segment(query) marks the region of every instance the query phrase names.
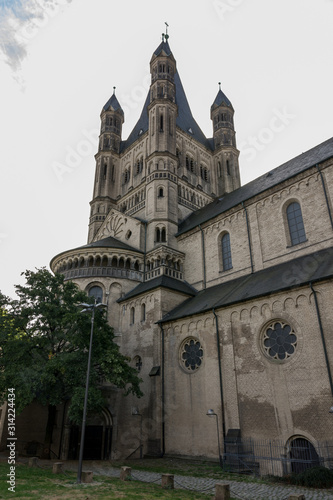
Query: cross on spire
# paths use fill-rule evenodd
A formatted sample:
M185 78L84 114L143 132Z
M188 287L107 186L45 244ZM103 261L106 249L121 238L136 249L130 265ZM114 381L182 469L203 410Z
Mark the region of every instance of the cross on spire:
M168 40L169 37L168 32L168 28L169 26L167 22L165 22L166 28L166 33L162 33L162 40L163 42Z

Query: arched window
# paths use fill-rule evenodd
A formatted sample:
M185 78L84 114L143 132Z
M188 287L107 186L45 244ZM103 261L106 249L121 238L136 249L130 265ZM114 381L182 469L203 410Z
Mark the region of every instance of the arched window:
M230 164L229 160L226 160L227 174L230 175L231 175L230 170Z
M135 309L133 306L130 311L130 324L133 325L135 321Z
M225 233L222 238L221 242L222 250L222 258L223 272L232 268L232 258L231 254L230 237L229 233Z
M164 130L164 123L163 114L161 114L160 117L160 132L163 132Z
M102 303L103 297L103 291L101 287L97 286L92 286L94 287L91 287L88 293L89 297L93 297L96 301L96 303Z
M288 206L286 211L291 242L291 245L296 245L305 241L306 241L306 236L304 227L302 214L300 204L296 202L291 202Z
M166 242L166 232L165 228L162 228L161 233L161 242Z
M161 240L160 229L158 228L156 228L156 242L160 242Z
M164 195L164 193L163 188L159 188L158 193L158 197L163 197Z
M143 323L146 319L146 307L144 303L142 304L141 305L141 320Z

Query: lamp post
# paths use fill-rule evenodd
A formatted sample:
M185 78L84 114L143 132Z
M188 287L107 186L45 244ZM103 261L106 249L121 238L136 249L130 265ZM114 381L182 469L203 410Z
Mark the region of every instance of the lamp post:
M140 416L140 460L142 457L142 446L143 448L142 441L142 413L141 415L138 408L132 408L132 415L135 416Z
M220 467L223 468L223 462L221 454L220 442L219 433L218 417L217 415L214 411L213 409L209 409L206 415L210 417L214 416L216 417L217 431L218 445L219 459Z
M84 447L85 434L86 420L88 393L89 386L90 370L91 361L92 345L94 324L95 309L102 307L108 307L104 304L100 303L96 304L96 299L94 304L90 304L84 303L78 305L85 308L80 313L87 312L92 312L91 321L91 328L89 349L88 356L88 360L86 380L85 395L84 401L83 416L81 432L80 450L79 455L79 460L77 478L77 483L81 483L82 468L82 464Z

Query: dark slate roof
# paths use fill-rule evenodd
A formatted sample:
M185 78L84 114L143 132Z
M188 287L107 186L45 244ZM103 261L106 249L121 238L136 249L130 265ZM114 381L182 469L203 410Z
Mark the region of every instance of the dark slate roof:
M227 282L198 292L195 297L188 299L162 318L161 322L167 322L212 310L228 306L248 300L309 284L309 283L318 281L333 277L333 248L329 248L307 255L292 260Z
M159 277L158 277L140 284L116 302L121 302L128 299L157 288L161 287L165 288L188 295L194 296L197 292L192 286L185 282L180 281L176 279L164 275Z
M103 111L107 111L110 107L115 111L119 110L123 115L124 113L114 93L104 106L103 109Z
M69 251L79 250L83 249L96 248L104 247L105 248L110 248L133 251L139 253L143 253L142 251L135 248L112 237L109 237L102 239L95 242L78 247L62 252L55 257L57 257L63 253L67 253Z
M156 56L160 55L160 54L163 50L167 56L173 55L172 54L168 41L163 40L158 47L154 52L155 57Z
M233 109L232 105L230 101L222 91L220 88L219 92L218 92L213 104L212 103L211 109L212 109L221 105L225 105Z
M178 235L182 234L207 221L241 203L261 193L306 170L315 165L328 159L333 156L333 138L330 139L263 175L234 191L216 199L211 203L191 214L179 224L179 228Z
M176 125L191 137L192 137L209 149L214 151L214 143L212 139L207 139L192 115L192 113L178 72L176 72L174 77L176 92L176 103L178 106L178 115L176 119ZM148 107L150 103L150 91L149 91L139 119L126 141L123 141L121 145L121 151L123 151L133 144L139 137L143 133L147 132L148 128ZM168 55L172 55L168 42L162 42L153 54L158 55L162 50L166 51Z
M142 251L135 248L115 238L110 236L110 237L105 238L80 247L78 248L89 248L100 247L115 248L120 249L129 250L141 253L143 253Z
M148 128L148 108L150 101L150 93L149 91L142 111L139 119L126 141L122 141L121 146L121 151L123 151L136 141L139 137L143 133L147 132Z

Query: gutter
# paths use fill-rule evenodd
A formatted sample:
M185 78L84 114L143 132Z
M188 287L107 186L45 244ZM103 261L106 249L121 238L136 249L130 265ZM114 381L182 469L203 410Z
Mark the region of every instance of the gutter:
M326 203L329 216L331 224L332 230L333 228L333 222L332 215L329 203L328 197L324 180L323 176L318 164L316 164L316 167L319 174L320 175L324 193Z
M251 269L251 273L255 272L254 271L253 261L251 245L250 234L250 230L248 217L248 213L246 208L244 204L244 202L242 202L242 206L245 212L247 228L248 242L250 255Z
M330 385L331 393L332 397L333 395L333 384L332 375L329 362L326 344L321 318L318 301L317 298L317 294L315 290L314 290L311 281L309 284L311 290L312 290L314 297L317 316L318 323L320 331L321 337L324 353L326 366Z
M161 413L162 435L162 453L161 457L165 456L165 340L164 331L160 322L159 324L161 332Z
M201 232L202 244L202 250L203 268L203 289L206 289L206 274L205 255L205 247L204 234L200 224L198 226Z
M221 360L220 337L219 333L218 318L215 312L215 310L213 307L212 311L215 317L216 329L216 338L218 358L219 372L220 397L221 401L222 426L223 444L224 454L224 458L225 460L226 446L226 442L225 437L226 439L225 417L224 401L223 390L223 384L222 375Z

